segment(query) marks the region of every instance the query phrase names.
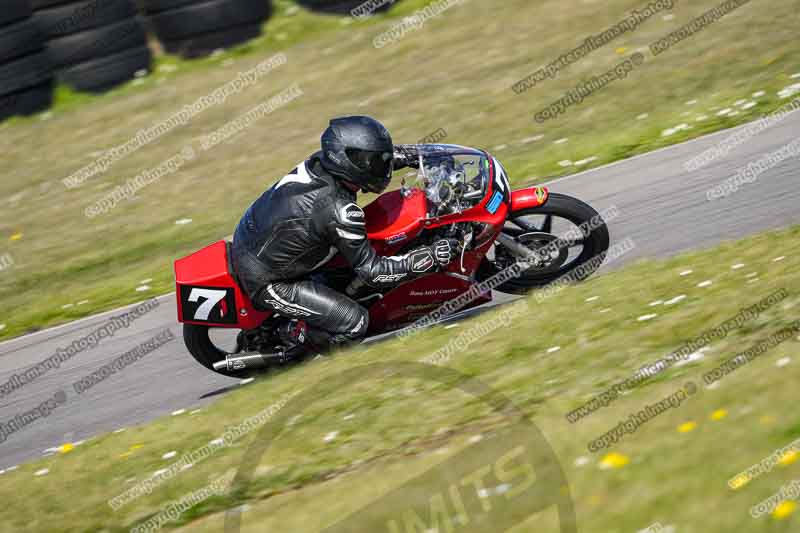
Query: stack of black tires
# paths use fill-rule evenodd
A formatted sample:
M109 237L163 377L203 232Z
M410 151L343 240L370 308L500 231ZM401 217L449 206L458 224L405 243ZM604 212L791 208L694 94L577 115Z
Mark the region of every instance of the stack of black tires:
M59 80L77 90L91 92L102 92L134 78L137 72L150 70L152 55L147 43L146 36L132 0L28 0L34 9L34 19L45 37L47 53L54 66Z
M140 0L140 4L148 17L149 26L156 35L167 53L178 54L186 58L193 58L207 55L218 49L228 48L245 42L261 35L263 22L272 15L271 0Z
M0 13L0 120L15 115L29 115L47 108L52 104L53 84L53 68L44 49L44 40L31 16L31 10L27 0L1 0Z

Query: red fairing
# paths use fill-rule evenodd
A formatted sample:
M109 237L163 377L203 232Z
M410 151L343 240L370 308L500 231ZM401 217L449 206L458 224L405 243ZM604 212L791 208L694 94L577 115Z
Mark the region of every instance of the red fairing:
M545 204L549 196L549 190L545 187L531 187L511 192L511 212L523 209L539 207Z
M428 315L446 302L455 298L469 290L475 284L471 279L446 273L434 273L400 285L389 292L377 303L368 308L370 317L368 334L378 333L394 329ZM466 309L491 301L490 293L485 295L479 295L461 308Z
M239 287L231 273L228 258L227 242L219 241L189 256L180 259L175 262L176 286L179 322L219 327L250 329L256 329L271 313L256 310L249 299Z

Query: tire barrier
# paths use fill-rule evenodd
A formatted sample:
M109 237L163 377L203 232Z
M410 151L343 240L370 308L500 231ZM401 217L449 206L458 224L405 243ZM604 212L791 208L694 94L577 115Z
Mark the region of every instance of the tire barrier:
M77 0L28 0L29 5L34 11L40 9L49 8L58 5L68 4Z
M136 72L149 69L151 61L151 52L147 46L141 46L75 65L60 72L59 77L62 81L80 91L90 91L95 92L110 88L131 79Z
M146 35L141 21L137 16L133 0L29 0L34 8L34 19L46 40L46 52L55 69L57 79L78 91L95 92L104 92L134 78L138 73L150 71L153 56L147 46Z
M31 9L28 3L23 0L6 0L0 13L0 26L6 26L10 24L31 17Z
M72 34L122 21L134 17L136 13L134 5L128 0L85 0L77 2L73 2L35 11L34 17L48 40L66 35Z
M208 55L218 49L223 49L238 45L261 35L263 22L272 15L272 0L140 0L150 26L167 53L177 54L187 58L194 58Z
M3 0L3 6L0 10L0 120L16 115L28 115L47 109L52 104L53 92L53 66L44 49L44 38L31 16L32 12L27 0Z

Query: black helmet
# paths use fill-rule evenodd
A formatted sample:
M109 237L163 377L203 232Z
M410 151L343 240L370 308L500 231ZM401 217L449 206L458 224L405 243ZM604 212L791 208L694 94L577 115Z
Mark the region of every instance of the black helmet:
M393 144L390 134L380 122L365 116L350 116L331 120L329 126L322 135L321 140L322 155L321 164L328 172L337 177L353 183L366 192L379 193L386 189L391 179L393 164Z

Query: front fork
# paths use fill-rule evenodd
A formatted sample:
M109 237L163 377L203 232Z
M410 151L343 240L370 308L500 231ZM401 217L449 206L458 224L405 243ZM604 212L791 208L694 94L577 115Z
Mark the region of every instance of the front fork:
M501 232L497 237L496 242L508 249L514 256L530 264L531 267L536 268L540 266L550 259L549 254L544 254L537 251L533 251L518 242L512 237Z

